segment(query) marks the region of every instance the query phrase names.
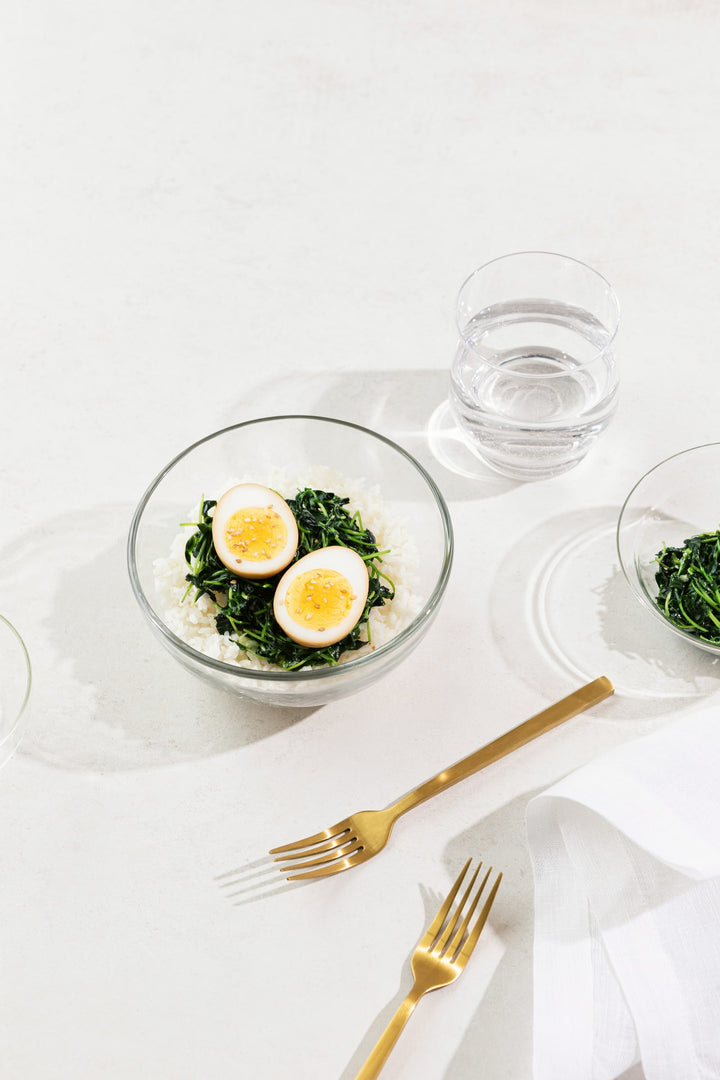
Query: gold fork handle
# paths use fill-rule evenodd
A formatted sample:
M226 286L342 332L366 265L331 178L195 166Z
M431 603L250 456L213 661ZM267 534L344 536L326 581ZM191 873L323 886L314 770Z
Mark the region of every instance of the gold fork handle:
M587 684L455 764L451 766L406 795L388 808L395 819L409 810L506 755L613 694L614 688L610 680L603 676Z
M362 1067L354 1080L374 1080L378 1077L409 1018L422 995L414 985L400 1005Z

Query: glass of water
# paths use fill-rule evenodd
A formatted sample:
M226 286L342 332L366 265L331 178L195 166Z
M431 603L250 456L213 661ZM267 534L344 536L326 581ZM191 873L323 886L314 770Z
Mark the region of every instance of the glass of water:
M616 407L618 382L613 347L619 323L619 306L613 289L599 273L575 259L547 252L521 252L496 259L473 272L459 290L456 313L459 342L452 368L450 402L453 415L468 445L490 468L519 480L543 479L566 471L580 462L607 426Z

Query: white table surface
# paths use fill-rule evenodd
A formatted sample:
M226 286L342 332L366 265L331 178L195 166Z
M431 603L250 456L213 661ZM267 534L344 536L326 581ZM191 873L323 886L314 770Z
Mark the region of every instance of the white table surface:
M636 605L620 573L612 534L622 500L640 475L665 455L719 437L717 337L720 233L718 210L719 17L709 0L562 5L300 0L294 3L32 0L4 12L0 46L3 115L0 180L2 400L0 609L24 634L34 665L33 707L20 749L0 772L0 1072L5 1080L264 1080L352 1078L410 984L408 955L466 855L481 854L507 876L477 956L458 984L424 1000L384 1070L388 1080L528 1080L532 1070L532 879L523 820L528 799L600 752L719 696L720 672L709 656L679 646ZM132 510L151 477L186 444L232 422L288 410L352 418L400 441L430 469L449 501L458 543L451 584L433 629L405 664L355 698L305 712L263 708L217 692L182 671L150 636L129 589L124 546ZM603 441L576 470L550 481L521 486L471 467L443 423L456 289L469 272L487 259L522 248L556 250L588 262L612 280L621 302L621 408ZM616 684L613 699L403 818L388 849L361 869L311 886L287 887L267 869L266 850L364 807L379 806L600 673Z

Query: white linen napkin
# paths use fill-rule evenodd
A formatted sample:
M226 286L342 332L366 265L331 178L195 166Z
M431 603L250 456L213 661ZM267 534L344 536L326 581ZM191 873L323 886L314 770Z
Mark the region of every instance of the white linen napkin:
M720 1080L720 708L715 706L670 722L662 729L606 753L530 801L526 816L535 890L534 995L534 1080L613 1080L640 1060L646 1080Z

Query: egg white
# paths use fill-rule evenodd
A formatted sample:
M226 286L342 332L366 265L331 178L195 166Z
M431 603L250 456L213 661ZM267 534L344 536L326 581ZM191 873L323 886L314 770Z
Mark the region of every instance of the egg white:
M298 529L293 513L284 499L274 491L262 485L247 483L230 488L218 501L213 515L212 528L213 544L218 557L228 569L239 576L254 579L264 579L282 571L294 558L298 544ZM281 520L286 538L280 542L272 540L265 557L249 557L243 554L242 545L253 533L242 534L243 527L252 530L252 524L242 523L242 513L239 522L232 521L234 515L252 508L273 512ZM228 527L237 529L238 534L235 539L235 547L228 533Z
M369 580L367 568L362 558L354 550L341 546L330 546L313 551L301 558L286 570L277 586L273 602L275 618L281 627L290 638L300 644L312 647L322 647L339 641L349 633L358 622L363 612L368 594ZM319 610L314 604L306 603L307 596L301 598L301 610L299 614L293 605L288 604L288 593L301 576L307 572L332 571L342 576L350 587L351 599L348 610L339 621L329 621L325 627L307 626L307 616L313 617L313 612Z

